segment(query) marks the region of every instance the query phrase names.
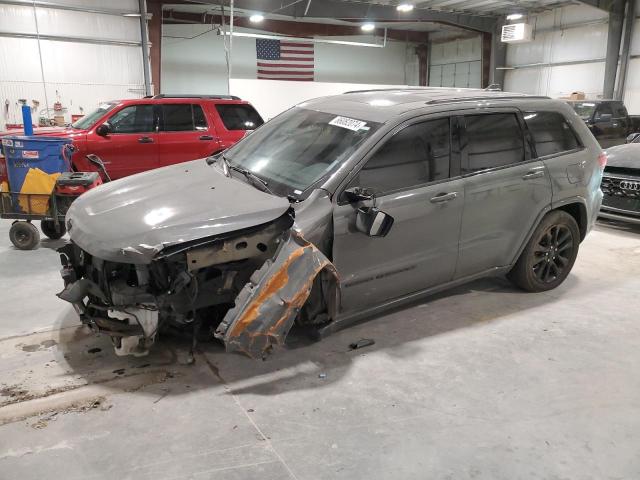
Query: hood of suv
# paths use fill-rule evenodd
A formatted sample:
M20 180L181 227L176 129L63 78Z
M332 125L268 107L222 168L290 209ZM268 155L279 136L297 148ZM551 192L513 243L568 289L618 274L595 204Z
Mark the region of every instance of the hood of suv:
M289 209L290 205L287 199L263 192L241 179L226 177L217 166L207 164L204 158L139 174L106 184L79 197L71 206L66 217L71 239L84 250L97 257L111 261L133 263L149 263L157 253L165 247L238 230L266 223L279 217Z

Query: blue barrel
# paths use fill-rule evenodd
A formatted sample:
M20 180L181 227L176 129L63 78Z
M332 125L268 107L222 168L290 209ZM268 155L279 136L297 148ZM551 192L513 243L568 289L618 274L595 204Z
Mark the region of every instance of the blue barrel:
M9 136L1 138L5 157L10 189L14 192L20 192L29 168L37 168L49 174L70 171L71 162L71 140L66 138L35 136Z

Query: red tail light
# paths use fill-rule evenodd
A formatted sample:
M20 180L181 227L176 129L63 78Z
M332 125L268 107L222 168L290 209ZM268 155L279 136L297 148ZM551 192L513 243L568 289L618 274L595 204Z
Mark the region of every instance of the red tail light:
M607 156L605 152L601 152L598 158L598 162L601 168L603 169L606 167L607 163Z

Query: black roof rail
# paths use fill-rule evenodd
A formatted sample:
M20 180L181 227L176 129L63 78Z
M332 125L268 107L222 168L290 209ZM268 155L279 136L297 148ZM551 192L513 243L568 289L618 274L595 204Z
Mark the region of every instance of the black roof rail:
M425 104L437 104L454 103L470 101L480 101L484 100L488 101L522 99L520 100L541 99L551 99L547 96L519 95L487 95L485 96L464 97L460 97L441 99L435 99L425 102Z
M211 99L234 100L241 100L240 97L235 96L231 95L210 95L188 94L159 94L149 98L157 99L170 98L190 98Z

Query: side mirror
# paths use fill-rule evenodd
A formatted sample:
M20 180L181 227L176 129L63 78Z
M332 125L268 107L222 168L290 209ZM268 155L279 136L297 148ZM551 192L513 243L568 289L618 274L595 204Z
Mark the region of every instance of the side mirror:
M628 135L626 139L626 143L640 143L640 133L633 133L629 135Z
M368 200L374 200L374 193L370 190L366 188L360 187L352 187L344 190L344 195L349 202L356 202Z
M108 122L105 122L97 127L96 129L96 133L97 135L105 137L109 135L112 131L111 126Z
M394 219L389 215L381 211L374 207L362 207L357 210L356 223L356 229L361 232L373 237L383 237L387 235L393 225Z
M600 114L600 115L596 117L595 122L598 123L606 123L611 121L613 116L611 115L613 114L605 113L604 114Z

